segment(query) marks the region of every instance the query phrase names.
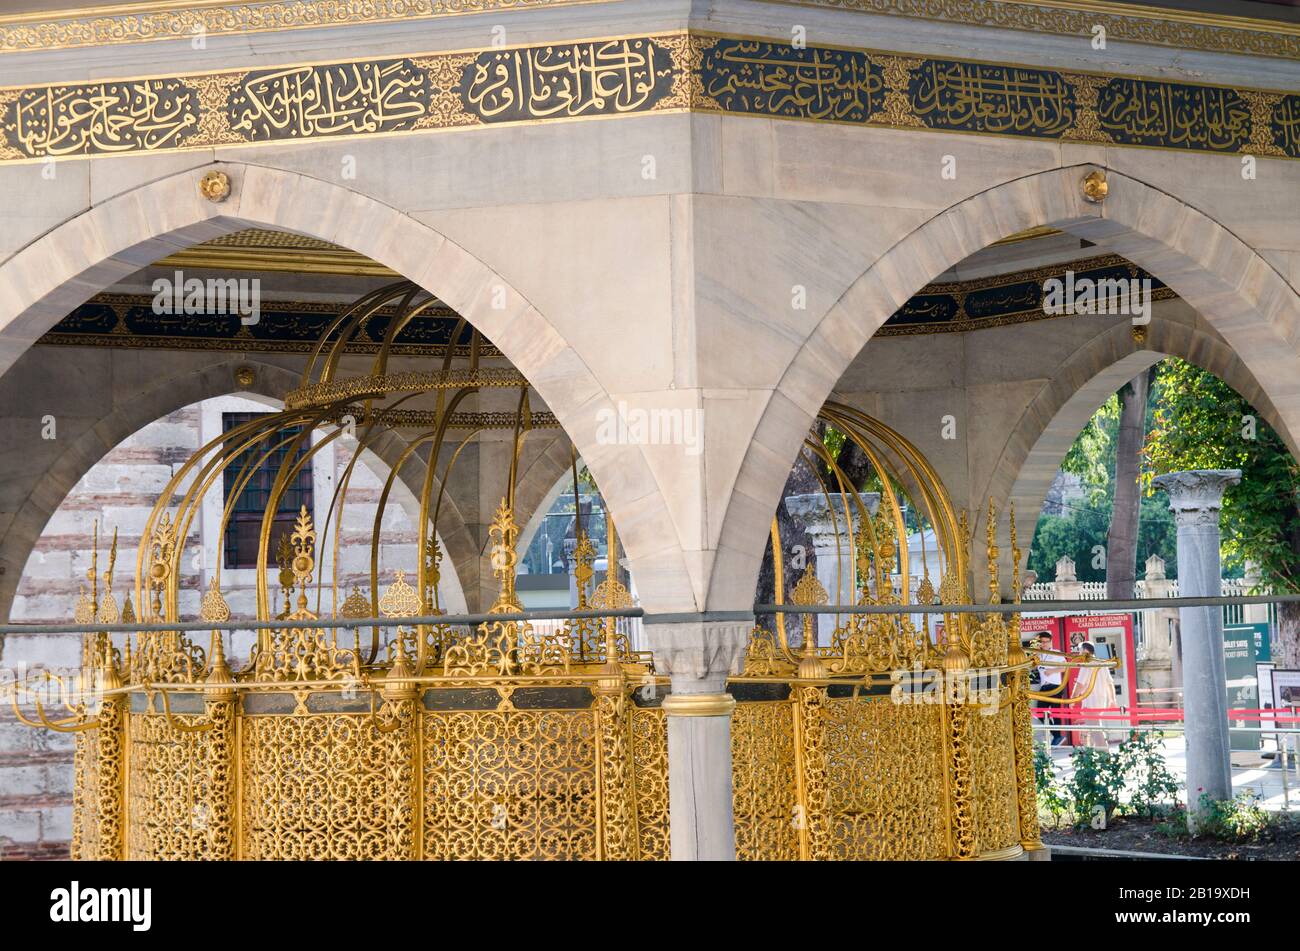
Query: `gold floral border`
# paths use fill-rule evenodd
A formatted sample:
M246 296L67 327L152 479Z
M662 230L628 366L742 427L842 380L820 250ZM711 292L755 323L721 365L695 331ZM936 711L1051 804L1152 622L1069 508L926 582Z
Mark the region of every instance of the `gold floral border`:
M119 7L101 7L0 16L0 53L65 50L167 40L191 40L200 35L206 37L428 19L604 3L612 0L367 0L363 3L334 0L267 0L233 3L223 0L154 0L126 10Z
M325 0L257 0L235 3L224 0L157 0L128 7L95 7L0 16L0 54L87 48L165 40L188 40L200 33L213 36L392 22L618 2L614 0L368 0L365 4ZM1104 26L1110 38L1122 41L1215 52L1300 59L1300 26L1278 21L1120 4L1098 0L759 0L769 2L1090 38L1095 25Z
M1193 50L1300 59L1300 25L1279 21L1092 0L759 0L766 3L779 3L959 23L969 25L1090 38L1096 26L1104 27L1108 39Z

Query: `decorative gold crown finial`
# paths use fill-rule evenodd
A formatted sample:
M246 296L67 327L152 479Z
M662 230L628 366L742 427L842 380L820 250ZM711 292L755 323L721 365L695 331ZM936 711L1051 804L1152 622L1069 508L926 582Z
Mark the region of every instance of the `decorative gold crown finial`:
M1105 170L1095 169L1082 179L1081 186L1083 195L1086 200L1093 203L1102 203L1108 195L1108 184Z
M200 180L199 187L201 194L208 200L215 203L220 203L227 199L231 192L231 182L229 177L225 172L213 170L206 173Z

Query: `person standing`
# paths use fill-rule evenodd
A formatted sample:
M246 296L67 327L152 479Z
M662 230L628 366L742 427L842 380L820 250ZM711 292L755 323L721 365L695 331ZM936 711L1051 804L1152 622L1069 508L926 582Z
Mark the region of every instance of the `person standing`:
M1081 671L1073 686L1072 698L1080 698L1077 706L1081 713L1086 710L1098 711L1097 726L1103 726L1105 721L1100 718L1100 711L1115 713L1118 706L1117 695L1109 669L1092 667L1086 676ZM1076 732L1077 745L1105 749L1109 748L1108 733L1102 729L1087 729ZM1081 651L1088 662L1096 662L1096 649L1093 643L1086 641L1081 644Z
M1065 667L1040 664L1035 669L1038 682L1036 690L1063 699L1061 688ZM1044 631L1039 634L1038 639L1039 660L1043 659L1045 653L1053 650L1051 633ZM1035 701L1035 707L1044 710L1044 723L1053 724L1054 720L1051 711L1055 704L1047 700L1040 699ZM1065 740L1064 732L1052 729L1050 746L1061 745Z

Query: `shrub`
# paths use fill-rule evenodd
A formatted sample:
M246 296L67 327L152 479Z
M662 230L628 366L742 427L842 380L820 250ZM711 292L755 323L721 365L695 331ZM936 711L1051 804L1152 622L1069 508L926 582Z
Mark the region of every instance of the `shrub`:
M1075 825L1098 824L1098 819L1107 820L1115 813L1119 805L1119 797L1125 785L1121 759L1118 754L1098 748L1084 747L1075 750L1072 757L1074 772L1064 789L1071 802Z
M1056 778L1054 766L1049 752L1044 745L1035 743L1033 761L1037 792L1037 800L1040 814L1045 813L1055 825L1069 805Z
M1120 761L1119 769L1131 791L1126 810L1147 818L1165 814L1178 805L1179 783L1165 762L1158 737L1153 733L1133 732L1120 746L1116 754Z
M1197 836L1214 838L1234 842L1256 842L1274 822L1276 818L1262 808L1257 794L1250 790L1244 790L1229 800L1212 800L1206 793L1200 796L1201 815L1197 823Z

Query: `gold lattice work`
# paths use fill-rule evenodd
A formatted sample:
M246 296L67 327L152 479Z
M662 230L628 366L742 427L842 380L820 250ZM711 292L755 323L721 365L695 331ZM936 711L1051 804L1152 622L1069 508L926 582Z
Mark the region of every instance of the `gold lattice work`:
M392 338L435 301L404 282L371 292L332 320L309 360L287 410L234 427L179 467L144 526L133 591L119 612L113 591L117 535L101 575L97 548L73 614L85 628L82 683L94 686L56 723L37 710L41 725L75 732L74 857L90 859L667 859L671 851L668 687L646 652L634 650L628 620L606 616L547 626L520 619L515 480L524 438L535 422L526 382L509 368L480 365L485 342L461 324L441 368L401 374L388 367ZM1015 616L946 613L941 625L899 614L837 618L831 637L819 639L813 615L755 630L740 674L730 678L732 779L736 855L747 860L1003 858L1037 846L1026 657ZM821 416L868 456L881 474L879 510L868 506L821 441L806 445L829 501L840 489L841 554L853 567L852 598L864 606L939 598L946 604L970 604L970 530L923 459L903 438L849 408L829 404ZM442 443L461 400L481 386L519 387L513 450L489 532L487 553L499 588L485 624L447 625L439 594L442 553L433 530L452 467L469 440ZM231 617L218 564L201 582L198 619L214 628L206 652L180 630L186 542L208 491L222 495L226 519L251 472L249 459L286 459L273 477L257 547L257 636L245 664L228 659L221 629ZM431 461L421 495L416 563L381 572L383 503L371 528L369 582L339 601L338 548L351 472L360 452L416 420L433 428L414 441ZM362 407L346 469L326 509L300 508L291 532L273 535L280 501L312 454L345 431L310 439L312 429L339 417L341 398ZM607 572L594 589L596 548L582 520L575 455L573 570L579 608L611 612L635 605L620 575L619 535L606 512ZM913 586L901 483L921 485L942 568ZM368 374L338 377L345 344L382 312L385 340ZM810 562L792 590L796 605L824 605L830 595ZM995 516L990 508L985 527L992 600L999 597ZM150 626L116 644L103 627L135 621L136 607ZM427 399L389 417L380 397ZM892 475L886 459L903 459L909 479ZM334 614L317 627L324 592ZM1010 554L1019 563L1013 522Z

